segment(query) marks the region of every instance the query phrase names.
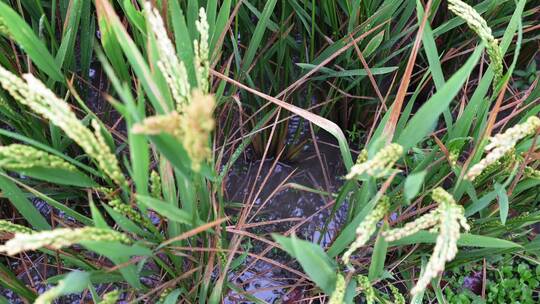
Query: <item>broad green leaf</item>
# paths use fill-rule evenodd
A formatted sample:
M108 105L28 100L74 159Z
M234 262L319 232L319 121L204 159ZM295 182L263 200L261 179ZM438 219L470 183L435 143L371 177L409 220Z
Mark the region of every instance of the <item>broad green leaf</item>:
M186 68L191 85L196 85L195 68L194 62L193 41L195 37L191 37L189 32L183 12L178 1L168 1L169 9L171 13L171 23L173 27L177 54L180 59L184 64Z
M497 192L495 191L491 191L479 199L475 201L473 201L473 203L466 207L465 212L465 216L470 216L478 212L488 206L497 196Z
M175 304L178 302L178 298L179 298L182 292L182 290L180 289L175 289L167 295L167 296L163 302L163 304Z
M369 268L369 272L368 277L370 281L373 281L380 278L384 271L384 265L386 257L388 246L388 242L385 240L380 231L379 231L371 257L371 260ZM383 229L387 229L387 224L385 224Z
M315 77L312 79L319 80L323 80L329 78L351 77L362 76L368 76L368 71L364 69L359 69L336 71L329 68L323 67L319 69L319 72L326 75L322 76ZM396 67L383 67L379 68L371 68L370 71L373 75L381 75L390 73L398 69ZM317 67L316 65L304 63L297 63L298 66L304 69L311 70Z
M147 196L137 195L137 200L148 208L154 210L154 211L172 221L185 224L192 225L193 221L191 214L181 209L176 206L169 204L161 200Z
M457 94L469 75L473 70L481 55L484 48L483 45L476 48L474 52L459 70L447 81L443 87L439 90L422 106L408 123L396 142L404 147L405 151L414 146L426 136L427 136L437 121L441 113L447 109L450 103Z
M145 90L152 104L158 113L164 113L168 112L170 105L167 104L157 85L153 80L151 71L143 56L140 52L137 46L126 30L123 26L120 20L109 1L103 0L96 0L95 3L96 9L98 16L107 26L115 36L117 41L120 41L119 45Z
M369 42L364 49L362 53L362 55L366 58L368 58L380 45L384 38L384 31L381 31L381 32L374 36Z
M27 199L25 195L9 177L4 172L0 170L0 188L2 192L3 197L9 199L13 205L18 211L25 219L31 225L38 230L47 230L51 229L51 227L33 204Z
M357 303L353 301L356 295L356 289L357 285L356 280L351 280L348 285L345 292L344 303L346 304L348 304Z
M508 215L509 209L509 200L505 189L504 186L498 183L495 183L494 187L496 192L497 192L497 196L499 204L500 217L501 221L501 222L505 226Z
M98 14L97 17L99 30L100 30L101 37L100 41L104 51L119 78L126 82L129 78L129 66L125 64L125 59L122 53L119 40L116 37L112 28L112 24L108 22L104 15Z
M442 70L441 64L434 37L431 27L428 20L425 25L422 35L422 43L429 63L429 67L435 86L437 90L441 89L445 82L444 76ZM443 112L447 128L450 132L452 129L452 116L448 108L443 111ZM421 22L424 12L421 2L418 0L416 0L417 6L418 22Z
M428 172L424 170L419 172L410 174L406 179L405 181L404 188L404 194L407 201L409 201L415 197L417 195L421 188L424 181L424 179L427 173Z
M113 250L114 249L124 250L124 247L119 248L114 246L108 247L112 242L85 242L81 244L89 250L105 256L112 261L115 265L120 266L118 270L122 275L127 282L133 287L137 289L143 288L140 282L139 273L137 269L136 265L130 262L129 255L122 255L122 253L118 253Z
M272 234L272 237L282 246L285 251L299 262L303 269L310 278L314 282L327 294L331 294L335 287L335 283L337 279L336 271L336 267L334 263L321 247L316 244L307 241L301 240L293 236L289 238L276 234Z
M212 34L211 39L210 45L210 49L215 50L216 55L220 53L222 46L223 41L218 45L219 40L221 36L227 34L220 30L225 28L230 16L231 10L232 0L225 0L221 1L221 5Z
M98 185L91 178L81 172L77 170L75 171L58 168L32 167L28 168L15 170L13 170L23 175L51 183L63 185L74 186L88 188L96 187Z
M158 135L153 135L147 137L174 167L181 171L184 175L189 175L191 163L186 151L176 139L170 135L166 134L162 134Z
M107 224L105 219L101 213L97 208L93 200L92 199L89 203L91 212L92 218L94 222L95 227L106 229L104 228L109 228L108 224Z
M118 242L114 242L90 241L81 242L81 244L86 247L90 250L102 255L109 257L116 257L121 258L121 257L144 256L152 256L152 251L147 248L137 244L131 245L126 245Z
M87 272L77 271L73 271L68 274L63 280L59 281L58 285L51 288L54 292L55 298L65 295L82 292L87 287L90 282L90 276Z
M66 57L66 52L67 54L69 47L70 49L70 43L73 32L71 29L68 29L64 35L62 42L58 51L56 54L55 61L56 65L60 67L63 65Z
M440 60L432 30L428 20L425 26L422 37L422 44L428 60L429 64L430 71L432 75L434 83L437 89L441 89L445 82L445 81L441 66ZM421 2L417 0L417 12L419 21L423 18L424 12Z
M93 225L92 220L86 216L76 211L65 204L60 202L45 194L27 185L20 180L18 180L8 177L14 183L35 196L37 198L42 200L52 207L57 209L65 213L65 215L69 216L85 225Z
M144 13L140 11L137 10L132 2L128 0L123 0L123 7L126 13L126 15L129 19L131 25L135 26L138 30L144 33L145 27L145 23Z

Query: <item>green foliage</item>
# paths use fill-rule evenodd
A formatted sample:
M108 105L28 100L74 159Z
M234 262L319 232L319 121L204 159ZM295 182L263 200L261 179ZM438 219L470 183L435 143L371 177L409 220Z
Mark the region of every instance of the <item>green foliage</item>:
M504 255L497 261L489 262L487 266L485 292L486 296L483 298L473 292L470 288L473 286L478 289L482 286L482 264L476 264L460 267L452 270L452 274L447 277L449 284L445 287L444 292L447 300L451 303L467 304L472 303L534 303L538 302L537 295L540 283L540 266L520 258Z
M335 264L323 251L320 247L312 243L297 239L296 237L288 238L278 235L272 236L278 241L285 251L298 260L304 270L317 285L327 294L331 294L335 288L337 277L335 273Z
M486 303L536 303L540 274L534 262L539 240L530 240L532 226L538 223L538 139L530 132L471 182L465 178L469 170L483 159L490 137L538 115L540 91L538 68L538 4L532 0L472 1L464 14L453 0L450 12L445 1L426 1L292 0L150 1L164 22L156 33L144 1L72 0L38 1L0 0L0 64L5 71L0 94L0 142L5 152L0 158L1 217L27 233L55 228L93 227L124 234L130 242L81 241L63 250L46 247L17 259L43 260L65 273L48 279L50 299L88 289L95 303L121 295L128 301L174 303L180 299L192 303L220 303L232 295L251 302L263 301L237 281L258 261L287 270L287 278L302 278L300 298L319 298L348 303L361 299L376 303L432 302L483 303L481 298L461 287L470 271L479 271L481 260L488 259ZM269 183L262 168L269 157L296 166L294 161L315 156L323 163L319 148L326 132L349 175L360 166L367 174L344 180L340 187L324 189L329 175L341 175L338 166L323 164L325 183L308 174L318 185L312 187L292 182L278 185L272 196L287 188L323 197L329 210L318 210L326 223L316 229L321 237L305 241L289 230L286 235L263 233L255 227L266 226L258 205ZM245 198L229 200L228 178L237 161L250 158L263 160L255 178L240 176L249 182ZM30 303L39 296L11 266L12 258L1 257L0 284ZM441 204L430 197L431 190L443 187L456 208L424 226L410 226ZM343 264L342 257L368 220L370 231L351 251L350 263ZM375 156L392 142L399 152L387 163ZM166 115L180 119L181 132L155 122ZM432 286L409 297L423 270ZM384 235L395 228L418 232L389 242ZM383 197L389 209L374 220L369 215ZM209 32L201 33L200 7L206 10ZM467 234L454 229L458 220L472 227ZM105 282L119 291L106 294L97 288ZM355 150L364 151L366 157L353 167ZM443 256L436 268L429 261L434 252ZM73 129L88 130L86 138L74 136ZM200 38L208 36L208 50L201 50ZM314 145L316 155L306 155L305 145ZM141 125L155 127L148 132L136 132ZM191 98L206 101L190 108ZM382 167L378 175L366 169ZM180 87L189 90L178 99ZM27 151L5 148L22 146ZM53 212L46 215L40 205Z

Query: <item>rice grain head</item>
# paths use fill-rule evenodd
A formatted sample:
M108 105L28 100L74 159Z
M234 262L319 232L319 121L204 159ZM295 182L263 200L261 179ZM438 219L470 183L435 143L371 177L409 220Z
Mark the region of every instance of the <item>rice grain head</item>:
M209 45L209 26L205 9L201 7L199 13L199 20L196 21L196 27L198 31L199 35L199 40L196 40L192 43L194 44L195 62L198 87L203 93L209 93L209 69L210 65L209 60L210 56Z
M165 78L177 105L176 110L168 114L149 117L139 124L135 125L132 131L140 134L155 135L163 132L171 134L183 144L192 162L193 171L199 171L201 163L210 158L211 152L207 142L215 124L213 114L215 103L214 97L209 94L210 85L209 80L210 59L209 40L209 26L205 9L201 8L199 12L199 18L195 23L200 39L194 39L193 43L194 49L194 62L198 88L191 87L187 76L185 65L177 56L173 44L169 38L162 18L159 13L150 3L146 1L145 9L149 26L156 39L159 56L158 67Z
M364 219L359 225L356 230L356 240L352 243L347 251L343 254L342 259L343 263L347 265L349 264L350 256L359 248L365 245L369 240L373 234L376 230L377 224L385 215L388 211L390 205L388 197L383 196L380 201L375 207Z
M114 290L112 291L107 293L103 296L101 302L100 300L99 304L115 304L117 303L120 296L120 292L118 290Z
M173 136L179 140L181 140L182 136L181 129L181 123L182 117L178 112L174 111L168 114L151 116L146 118L140 123L134 125L131 131L135 134L158 135L161 133L167 133Z
M497 40L492 34L492 30L487 24L487 23L475 9L461 0L448 0L448 8L455 14L464 20L467 24L480 38L486 45L486 51L490 59L494 74L494 85L495 87L503 76L503 62L502 53Z
M162 197L162 189L161 178L158 172L154 170L153 169L150 175L150 192L151 196L158 199Z
M540 170L532 168L533 167L527 166L526 165L524 172L525 176L529 178L536 179L540 179Z
M192 93L191 102L183 108L182 114L181 125L182 142L192 162L192 167L194 171L199 171L200 165L211 157L211 150L208 143L210 135L214 128L215 124L213 113L215 106L215 100L212 95L206 94L199 90L194 90Z
M7 146L0 146L0 167L9 170L19 170L37 167L62 169L70 171L77 171L77 169L71 164L59 157L27 145L16 144L12 144Z
M382 234L386 241L390 242L395 241L414 234L422 230L424 230L434 226L438 223L440 215L440 210L435 209L411 222L406 223L403 227L389 230L383 232Z
M180 113L176 112L172 112L168 114L148 117L141 123L136 125L132 128L132 132L139 134L156 135L164 132L172 135L181 142L192 162L192 170L199 171L200 165L211 157L211 150L208 144L209 138L214 128L215 124L213 113L215 106L215 100L213 95L204 93L200 90L196 89L192 91L189 103L182 105Z
M48 231L43 231L32 233L16 233L15 236L0 247L0 252L4 252L11 256L24 251L35 250L46 247L53 249L59 249L73 245L85 241L116 241L124 243L131 243L130 239L125 234L112 230L93 227L85 227L81 228L60 228Z
M439 204L438 208L440 211L438 228L439 232L433 252L429 260L423 273L412 290L410 294L415 295L423 291L430 284L431 280L444 271L445 263L454 259L458 251L457 242L460 237L460 228L464 228L467 232L470 228L464 215L464 210L462 206L457 205L453 197L443 189L439 187L433 190L432 195L433 200Z
M108 205L112 207L115 211L128 218L134 222L150 230L153 226L152 222L150 221L148 217L144 216L130 205L125 203L120 199L116 198L108 202Z
M397 288L393 285L388 285L391 291L394 298L394 304L404 304L406 303L405 298L401 293L398 288Z
M98 134L99 128L94 133L84 126L71 109L67 102L59 98L40 81L30 74L23 75L24 80L16 76L1 66L0 67L0 85L14 97L20 103L27 106L36 113L42 116L64 131L66 135L79 145L88 155L96 161L98 165L114 182L120 186L126 186L126 181L115 156L104 142L103 138ZM99 126L94 123L94 127Z
M379 178L386 176L390 174L396 170L392 168L397 161L403 154L403 148L398 144L393 143L386 146L376 153L373 158L364 161L356 164L351 167L350 172L346 175L345 179L352 179L360 176L365 173L371 176ZM360 157L365 160L365 153L358 156L360 161Z
M151 2L145 2L144 5L149 28L155 36L159 58L157 65L165 79L178 108L190 101L189 100L191 88L189 82L186 68L184 63L178 59L175 48L167 35L167 30L158 10L152 7Z
M376 295L375 290L372 285L367 276L362 275L358 275L357 277L357 281L359 286L361 290L364 294L365 296L366 304L372 304L376 303Z
M422 292L435 277L444 270L445 263L452 260L458 252L457 242L460 237L460 229L462 228L467 231L470 229L465 217L463 207L457 204L452 196L442 188L438 187L432 191L432 199L438 203L438 207L417 219L404 225L404 227L390 230L383 232L383 235L388 242L395 241L411 235L421 230L431 228L431 232L438 234L433 252L424 271L414 287L411 291L412 296Z
M345 279L342 274L337 274L337 277L336 286L330 297L329 301L328 299L328 304L342 304L344 303L344 299L346 287L346 283Z
M13 223L9 221L0 219L0 232L5 232L14 234L16 233L20 233L31 234L35 232L31 229L27 227Z
M510 128L503 133L497 134L489 139L490 143L484 147L488 154L479 162L470 168L466 174L465 179L472 181L486 170L492 165L502 158L515 148L516 144L522 139L535 133L540 127L540 119L535 116L531 116L524 123L515 125L514 127Z

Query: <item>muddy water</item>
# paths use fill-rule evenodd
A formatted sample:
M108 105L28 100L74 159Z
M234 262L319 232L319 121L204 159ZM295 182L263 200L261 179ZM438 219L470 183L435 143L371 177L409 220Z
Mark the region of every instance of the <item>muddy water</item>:
M284 234L292 230L300 238L314 242L318 242L323 246L328 245L334 237L336 229L340 227L346 212L345 206L337 212L334 218L330 219L332 196L302 190L289 186L294 183L324 192L335 193L342 183L345 170L338 150L334 145L334 140L323 133L317 140L318 153L312 141L306 146L299 160L292 162L269 160L262 163L258 161L239 161L229 175L227 186L227 199L232 202L253 203L249 224L263 224L246 230L271 241L271 233ZM241 292L231 292L225 303L252 303L241 294L246 293L268 303L274 303L279 300L294 301L302 298L303 285L292 287L298 280L296 275L263 261L249 258L232 273L230 278ZM300 269L284 252L274 249L266 253L266 257L295 269ZM268 245L256 240L249 239L252 253L260 254ZM323 229L328 219L330 223L327 229ZM265 222L276 222L271 224L264 224ZM261 173L257 176L260 165ZM252 187L256 193L251 194ZM248 238L244 238L246 244ZM260 188L260 193L256 195Z

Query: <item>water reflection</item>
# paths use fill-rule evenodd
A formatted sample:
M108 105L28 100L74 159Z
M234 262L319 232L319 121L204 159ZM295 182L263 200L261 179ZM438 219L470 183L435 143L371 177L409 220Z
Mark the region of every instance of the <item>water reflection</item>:
M248 223L254 225L247 231L272 241L271 233L285 234L291 230L300 238L314 242L320 242L321 246L329 246L346 213L346 206L337 211L336 216L330 221L326 231L323 227L329 218L332 208L333 197L324 193L335 193L340 187L345 170L341 160L339 150L331 144L332 139L322 135L318 143L319 157L312 142L305 148L303 156L293 163L274 162L276 160L268 160L262 163L261 173L256 176L261 162L238 161L228 176L226 199L230 202L254 203ZM240 294L247 294L268 303L293 301L297 298L304 284L295 285L298 280L297 276L276 266L263 261L250 258L229 275L239 292L230 292L224 303L251 303L250 298ZM252 245L251 252L258 254L298 270L299 266L280 250L275 249L268 251L268 244L252 239L244 239ZM321 192L316 193L297 189L295 183ZM248 201L253 188L261 193ZM233 214L239 210L231 208L228 212Z

